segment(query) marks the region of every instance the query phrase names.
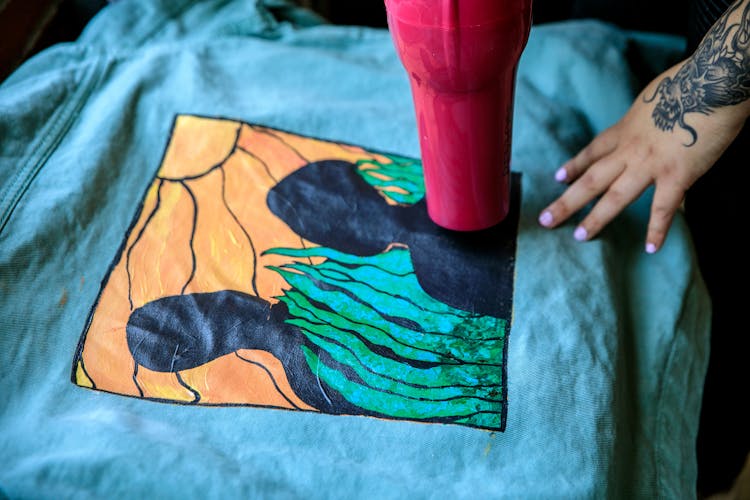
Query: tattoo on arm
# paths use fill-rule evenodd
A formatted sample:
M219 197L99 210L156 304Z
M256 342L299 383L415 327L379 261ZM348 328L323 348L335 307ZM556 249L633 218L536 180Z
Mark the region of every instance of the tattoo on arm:
M686 113L699 113L708 115L718 108L738 104L750 98L750 1L746 4L740 20L734 24L729 24L729 17L742 6L743 0L737 0L712 27L689 60L683 65L673 77L666 77L659 84L653 96L649 98L644 97L644 101L649 103L659 98L652 115L656 127L664 131L672 131L676 124L692 136L692 141L684 146L690 147L696 143L698 135L695 129L685 122Z

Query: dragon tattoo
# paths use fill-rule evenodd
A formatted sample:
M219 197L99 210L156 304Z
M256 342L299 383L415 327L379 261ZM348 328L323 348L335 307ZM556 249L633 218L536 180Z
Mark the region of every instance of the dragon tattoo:
M712 27L699 45L697 49L673 77L666 77L659 84L653 96L644 98L645 102L650 103L659 98L652 115L656 127L664 131L672 131L676 125L689 133L693 140L684 146L690 147L696 143L698 136L697 131L685 121L685 114L690 113L699 113L708 115L718 108L738 104L750 98L750 1L745 7L739 22L729 25L729 20L733 13L739 9L743 1L737 0Z

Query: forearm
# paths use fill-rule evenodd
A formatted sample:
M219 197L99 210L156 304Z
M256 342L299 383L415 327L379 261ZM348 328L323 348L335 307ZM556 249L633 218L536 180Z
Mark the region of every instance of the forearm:
M664 131L672 131L676 128L686 131L691 137L684 145L691 146L699 140L699 134L691 122L701 115L710 115L718 112L733 114L736 119L744 121L750 114L750 0L739 0L732 4L708 31L694 53L673 71L659 81L655 89L647 89L643 96L644 103L655 103L652 115L654 125Z
M598 201L574 231L575 238L584 241L596 236L602 228L651 185L655 186L645 248L648 253L656 252L663 244L675 213L681 204L685 193L697 179L708 171L741 131L750 113L750 0L737 0L713 25L693 54L681 63L668 70L646 87L625 116L611 127L600 134L584 149L557 170L555 179L571 184L561 196L540 213L539 222L546 227L557 227L597 197Z

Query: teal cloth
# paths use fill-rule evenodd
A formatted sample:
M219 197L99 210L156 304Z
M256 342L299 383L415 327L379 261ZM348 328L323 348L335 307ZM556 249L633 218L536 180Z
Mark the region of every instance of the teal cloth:
M256 497L279 498L348 498L361 495L377 498L479 497L538 498L688 498L695 495L696 463L694 448L707 358L710 309L684 221L679 215L662 251L650 257L642 251L651 193L646 193L594 241L581 245L572 238L573 222L554 232L537 226L537 213L563 189L551 179L557 166L625 112L643 81L635 66L655 73L678 59L683 41L668 36L628 33L598 22L580 21L534 28L519 68L512 167L523 174L521 215L517 253L514 312L507 357L508 396L507 429L498 434L464 427L259 409L194 407L157 403L82 389L70 383L70 367L91 306L163 152L176 114L222 116L405 155L420 154L408 83L386 30L321 25L315 16L279 2L219 0L205 2L124 0L109 5L91 22L77 42L55 46L28 61L0 86L0 439L0 491L12 498L125 497L178 498Z

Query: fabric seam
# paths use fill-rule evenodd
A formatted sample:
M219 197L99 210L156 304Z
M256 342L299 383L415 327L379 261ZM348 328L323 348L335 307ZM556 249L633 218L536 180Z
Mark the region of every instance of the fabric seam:
M687 298L682 304L679 314L675 323L675 333L671 339L671 347L662 371L660 379L659 390L657 402L656 435L656 444L654 449L656 468L656 474L657 498L668 498L664 482L664 464L662 458L662 442L663 430L665 425L664 406L664 395L666 380L669 373L671 373L675 354L677 349L677 340L676 342L677 331L681 331L681 326L685 320L686 304L691 300ZM695 271L693 271L686 289L688 296L692 294L692 290L696 283Z
M147 42L152 38L165 29L168 21L174 19L186 10L191 5L191 1L185 1L180 5L179 3L173 10L161 14L147 30L144 30L143 36L139 37L138 44L141 45Z
M83 68L83 74L70 102L59 109L41 133L43 137L40 142L31 146L32 151L14 177L0 202L0 207L4 207L0 215L0 235L2 235L15 209L23 198L31 184L58 146L69 130L87 98L89 97L97 85L95 85L98 66L97 61L92 61L89 68Z

